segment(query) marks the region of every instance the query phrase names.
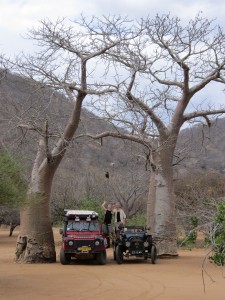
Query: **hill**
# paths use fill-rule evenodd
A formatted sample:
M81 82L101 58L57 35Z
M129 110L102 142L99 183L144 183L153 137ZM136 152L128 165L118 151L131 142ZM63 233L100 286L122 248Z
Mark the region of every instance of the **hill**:
M179 167L181 171L182 169L185 174L185 169L189 172L218 172L225 175L225 154L224 156L225 148L225 118L218 118L213 121L209 127L203 124L191 127L181 131L177 147L181 150L182 149L186 149L186 158Z
M135 191L138 200L136 208L132 208L134 213L144 200L146 196L149 173L145 168L146 161L139 157L144 157L144 149L140 146L127 141L110 138L106 138L102 141L95 141L85 138L76 139L75 137L64 158L55 177L52 196L56 205L63 202L63 206L78 205L83 198L95 197L112 201L122 200L124 205L128 209L131 194ZM50 146L52 146L61 134L65 124L69 117L72 104L61 94L46 88L39 88L26 79L12 74L8 74L0 83L0 103L1 107L0 122L1 143L16 155L23 165L24 176L29 180L32 163L36 154L38 142L38 136L37 131L43 130L46 120L48 120L51 135ZM224 154L225 146L225 119L218 119L211 124L210 128L202 125L194 126L181 131L176 152L181 152L182 162L175 168L179 175L186 176L196 172L211 171L225 173L225 158ZM99 133L103 130L115 130L114 126L108 122L100 119L89 110L83 109L78 135L87 132ZM31 131L21 125L37 128ZM105 177L105 172L109 172L109 178ZM142 193L136 193L141 189Z
M96 197L104 199L108 201L118 201L122 194L125 207L132 191L127 188L132 184L134 188L140 183L142 190L142 201L146 190L148 175L146 177L145 162L143 159L139 160L139 154L144 151L141 147L130 142L111 138L106 138L102 141L75 137L70 146L55 176L52 196L54 199L54 203L64 202L63 206L75 205L85 197ZM12 74L8 74L0 83L0 102L1 108L0 121L1 143L16 155L23 165L24 175L29 182L32 164L36 154L38 143L38 136L37 132L43 130L46 120L48 120L49 126L49 131L52 137L49 142L51 147L61 135L64 127L69 117L72 103L69 103L62 94L54 92L47 88L39 88L24 78ZM79 129L76 136L86 132L99 133L103 130L115 130L114 126L108 122L100 119L87 109L83 109L80 122ZM25 126L34 127L36 130L28 130ZM109 174L109 178L104 177L107 171Z

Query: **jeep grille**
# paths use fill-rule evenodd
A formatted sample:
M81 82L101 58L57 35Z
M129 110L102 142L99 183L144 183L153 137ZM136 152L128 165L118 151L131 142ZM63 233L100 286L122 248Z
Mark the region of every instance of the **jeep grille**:
M144 251L144 247L143 242L141 239L133 238L135 239L131 239L130 242L131 242L130 249L131 252L142 252Z
M94 240L76 240L75 243L75 247L78 248L84 246L88 246L92 248L94 248Z

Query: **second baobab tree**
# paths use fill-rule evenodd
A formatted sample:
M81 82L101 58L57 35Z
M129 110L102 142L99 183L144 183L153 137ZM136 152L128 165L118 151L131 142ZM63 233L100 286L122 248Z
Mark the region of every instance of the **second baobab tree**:
M141 25L144 29L144 33L131 41L122 44L119 54L110 49L111 59L117 68L118 80L123 73L124 82L119 86L119 91L111 107L95 105L99 113L101 109L102 116L127 129L127 134L123 131L114 133L106 132L94 137L101 138L109 136L131 140L144 145L148 151L148 158L151 171L149 182L149 191L147 203L147 221L150 232L156 239L158 246L158 254L167 255L177 255L176 213L173 186L173 166L185 157L175 154L177 142L180 131L185 124L199 122L205 122L209 127L212 117L222 116L225 112L224 78L225 72L225 36L221 27L216 26L214 21L205 18L199 13L195 18L185 24L179 18L168 15L157 16L153 19L147 18L142 20Z

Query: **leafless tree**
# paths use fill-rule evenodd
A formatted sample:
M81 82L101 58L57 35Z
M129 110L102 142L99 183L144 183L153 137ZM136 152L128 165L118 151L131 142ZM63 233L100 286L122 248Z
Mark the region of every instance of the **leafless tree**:
M192 229L191 222L190 223L192 217L197 218L197 225L195 229L202 232L206 236L208 235L211 227L214 221L217 208L220 203L224 202L225 196L224 179L224 175L214 172L206 171L203 173L192 174L192 176L186 177L176 181L175 185L176 205L178 223L182 228L187 236Z
M122 206L125 212L128 219L130 218L139 212L143 212L145 209L148 187L148 171L146 171L143 165L139 166L137 162L135 162L135 157L130 156L130 161L129 166L126 166L126 172L118 168L114 165L109 168L107 172L108 176L105 180L105 188L108 192L108 202L113 203L119 202Z
M54 140L54 135L51 131L47 121L39 127L36 123L30 122L26 123L22 122L18 125L24 130L31 130L39 134L39 146L33 166L27 197L21 210L21 224L16 249L16 262L52 262L56 260L54 240L51 224L50 211L50 197L53 177L66 151L74 136L79 124L82 106L85 98L92 98L99 101L101 95L111 94L117 92L119 84L112 76L110 80L106 77L111 70L106 59L109 50L115 47L115 53L119 51L120 45L127 42L141 33L142 29L138 27L130 27L129 20L118 17L108 17L87 19L81 16L80 20L72 22L64 19L53 23L48 20L42 21L37 29L29 30L29 36L40 48L40 52L30 56L22 54L11 66L15 71L28 78L33 82L37 82L37 88L48 86L59 92L63 93L71 103L71 114L67 121L67 123L58 140Z
M178 226L180 230L180 246L184 245L193 247L193 245L207 247L208 249L202 264L202 275L204 287L205 290L204 275L211 277L207 270L207 263L209 260L218 266L224 266L224 251L225 247L224 234L224 212L225 198L224 175L215 172L205 171L204 173L200 173L178 180L175 185L176 203Z
M7 66L7 60L6 62L5 58L3 54L0 54L0 81L5 77Z
M147 149L151 168L147 206L147 220L150 231L158 242L158 254L177 255L177 237L176 233L175 200L173 189L173 165L178 163L183 157L175 156L175 150L180 130L185 123L204 121L209 127L214 116L222 116L225 112L225 99L217 93L219 89L224 89L225 49L225 36L221 28L215 25L214 20L208 20L200 13L193 19L185 26L179 18L168 15L157 16L153 19L147 18L142 20L141 25L145 30L143 34L128 42L121 44L120 52L116 53L113 48L109 50L111 58L117 69L118 79L123 75L124 82L119 86L119 93L109 109L105 104L94 103L98 112L102 111L102 116L111 120L127 129L129 133L119 132L104 132L95 137L101 139L109 135L119 138L128 139L144 145Z
M145 162L142 157L143 164L139 164L140 157L129 151L129 143L121 141L121 147L123 144L123 149L126 149L126 161L111 160L110 164L108 161L99 169L90 166L90 167L86 172L81 174L78 169L76 172L71 172L70 178L65 178L62 173L61 180L53 184L52 201L53 210L62 218L62 214L63 208L74 207L79 207L84 199L94 199L99 202L99 208L101 211L101 204L105 201L108 203L113 203L120 202L126 213L128 220L137 213L144 211L147 197L148 181L148 172L145 168ZM102 145L98 145L99 151L103 156L105 152L101 152ZM135 149L139 153L140 149ZM114 150L118 150L115 147ZM100 159L104 159L101 156ZM106 146L107 142L104 143Z
M4 206L0 206L0 224L7 225L9 226L9 236L12 236L14 229L19 225L20 225L19 209L17 208L8 207Z

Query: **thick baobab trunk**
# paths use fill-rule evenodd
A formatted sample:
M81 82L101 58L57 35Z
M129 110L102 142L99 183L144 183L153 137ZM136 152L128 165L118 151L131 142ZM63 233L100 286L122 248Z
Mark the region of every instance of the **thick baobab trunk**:
M169 147L156 153L154 159L154 165L150 176L149 189L148 201L147 206L147 225L150 229L150 232L153 236L157 244L158 255L177 255L177 244L176 221L175 200L173 190L173 171L172 162L173 150Z
M38 151L34 162L30 184L26 200L21 211L20 232L17 240L16 251L16 256L15 260L18 262L31 263L39 263L56 262L56 256L52 224L50 213L50 197L53 177L66 151L66 149L78 126L80 118L82 104L85 94L83 93L79 93L70 118L64 132L63 138L60 139L52 151L49 151L48 142L48 125L46 121L46 127L45 138L40 137Z
M27 195L27 198L21 210L21 216L20 231L17 239L16 252L16 256L15 258L16 262L31 263L47 263L56 261L56 256L50 211L50 193L52 182L52 174L46 170L49 168L45 167L44 172L38 173L34 176Z
M16 261L26 263L37 263L54 262L56 261L56 257L54 240L49 211L44 204L42 205L41 201L37 197L33 195L34 201L40 202L29 206L22 209L21 216L21 227L19 235L17 239L16 252Z

